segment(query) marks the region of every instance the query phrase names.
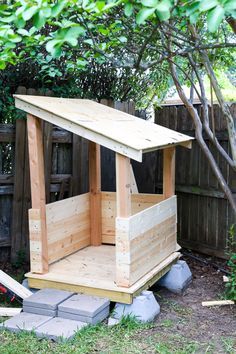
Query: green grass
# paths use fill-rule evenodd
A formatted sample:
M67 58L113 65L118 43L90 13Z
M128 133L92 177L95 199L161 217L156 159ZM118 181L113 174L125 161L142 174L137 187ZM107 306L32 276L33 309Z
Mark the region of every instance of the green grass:
M22 332L18 334L14 334L7 331L0 332L0 354L48 354L52 353L59 354L90 354L94 353L105 354L147 354L151 353L164 354L185 354L210 353L215 354L217 351L212 343L205 343L177 334L172 328L174 324L171 320L163 320L158 323L144 324L140 324L133 318L126 318L119 324L112 327L102 324L86 327L76 334L75 338L70 341L55 343L45 339L38 339L34 333L30 333ZM225 353L234 354L235 341L231 338L218 338Z

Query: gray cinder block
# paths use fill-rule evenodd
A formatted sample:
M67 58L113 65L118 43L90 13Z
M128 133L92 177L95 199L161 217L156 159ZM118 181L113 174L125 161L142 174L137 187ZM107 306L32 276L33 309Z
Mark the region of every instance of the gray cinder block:
M130 315L130 316L134 316L138 321L143 322L150 322L154 320L156 316L160 313L160 307L153 294L153 292L149 291L143 291L140 296L135 297L132 304L125 304L117 303L115 306L114 311L111 318L121 320L123 316L124 317ZM109 319L110 321L111 323L111 319Z
M55 310L45 309L40 307L24 306L23 309L24 312L28 313L32 313L42 315L53 317L56 317L57 315L57 310Z
M51 339L55 341L62 340L68 340L73 338L77 331L87 325L87 323L56 317L42 325L38 327L35 331L35 332L38 337Z
M182 260L178 260L177 263L172 266L169 272L158 281L158 285L162 286L175 293L180 294L185 290L190 283L192 279L192 274L186 262Z
M25 299L24 298L23 305L23 309L24 311L24 307L30 307L41 308L51 310L56 310L59 304L67 299L73 295L74 293L66 291L53 289L42 289Z
M84 322L95 325L96 324L102 321L109 316L109 306L106 307L106 308L101 311L93 317L82 315L75 314L67 312L61 311L59 309L58 313L58 317L70 319L72 320Z
M22 330L30 331L34 331L35 330L41 325L47 322L52 319L52 317L22 312L22 313L19 314L7 320L0 325L1 329L6 329L13 332L18 332Z
M97 323L103 320L108 316L109 312L109 308L110 302L108 299L92 296L82 294L78 294L71 297L67 300L62 303L58 306L58 316L65 318L68 318L82 321L93 324Z

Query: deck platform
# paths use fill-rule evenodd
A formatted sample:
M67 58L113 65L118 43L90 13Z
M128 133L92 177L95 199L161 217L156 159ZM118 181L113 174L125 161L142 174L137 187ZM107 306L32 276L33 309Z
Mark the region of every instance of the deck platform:
M148 288L164 275L177 260L180 256L180 252L174 252L157 266L150 271L130 287L119 287L114 283L116 269L115 252L115 246L111 245L102 245L97 247L91 246L85 248L54 263L49 266L49 272L45 274L36 274L31 272L26 274L30 287L39 289L46 288L52 288L73 291L81 293L106 297L112 301L124 303L132 303L133 297L138 295L141 291Z

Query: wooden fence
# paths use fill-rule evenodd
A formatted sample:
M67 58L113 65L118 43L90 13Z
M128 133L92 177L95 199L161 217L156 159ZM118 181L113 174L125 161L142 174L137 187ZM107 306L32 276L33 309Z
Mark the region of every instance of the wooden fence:
M236 223L236 218L219 185L205 157L196 141L195 140L191 152L178 146L176 157L176 190L178 198L178 230L179 242L182 246L205 253L222 257L225 257L225 248L227 244L229 230L231 225ZM191 119L183 105L166 106L156 111L155 122L162 125L189 135L194 136L194 127ZM221 144L226 151L230 151L228 136L226 128L226 122L222 117L222 113L219 105L214 105L214 110L215 133ZM236 173L231 170L217 150L213 147L208 138L204 136L206 141L218 163L229 186L236 197ZM236 103L232 103L230 108L236 122ZM161 174L158 174L156 178L157 188L161 182ZM201 105L199 104L194 106L201 115Z
M178 197L178 229L179 243L186 247L206 253L223 257L228 235L229 226L236 222L232 211L196 142L194 142L192 151L177 147L176 174L176 189ZM16 120L16 125L0 125L0 258L7 258L11 252L12 260L16 261L18 257L28 256L28 210L31 206L27 141L25 119ZM86 192L88 188L88 156L87 141L75 135L45 123L43 129L45 160L47 202L61 199ZM143 163L133 162L134 171L140 193L156 193L161 191L162 179L162 152L154 152L145 155ZM190 135L194 135L192 122L183 105L174 106L165 106L157 110L155 116L155 122ZM114 152L102 147L102 190L115 191L115 171ZM214 110L215 116L216 134L224 148L228 151L229 145L225 123L222 119L219 107L215 105ZM236 174L231 171L216 151L212 148L213 153L217 159L229 185L236 196ZM114 103L115 108L133 114L135 113L133 105L129 103ZM232 112L236 113L236 104L232 104L231 108ZM112 106L112 102L108 101L102 103ZM200 105L196 105L197 110L201 109Z

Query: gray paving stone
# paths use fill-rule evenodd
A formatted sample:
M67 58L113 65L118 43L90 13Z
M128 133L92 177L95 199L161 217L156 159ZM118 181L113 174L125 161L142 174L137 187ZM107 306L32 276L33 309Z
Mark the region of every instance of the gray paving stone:
M36 328L52 319L52 317L34 314L22 312L21 313L7 320L1 324L0 325L1 329L6 329L13 332L18 332L22 330L31 331L37 330L36 329Z
M42 315L54 317L58 316L57 315L57 310L44 309L44 308L39 307L27 306L23 306L23 312L30 313L32 313Z
M23 306L28 306L33 307L42 308L50 310L56 310L58 305L73 295L74 293L66 291L53 289L42 289L32 295L24 300L23 302Z
M35 332L38 337L43 338L43 337L54 340L55 341L72 339L76 333L76 332L82 328L87 325L87 323L56 317L37 328Z
M86 316L87 317L94 317L100 312L104 309L109 306L110 302L108 299L99 297L92 296L81 294L76 294L78 295L73 295L73 296L66 300L58 306L58 310L69 313Z
M109 306L108 306L94 316L92 317L66 312L58 310L58 317L65 318L78 321L84 322L95 325L96 324L102 321L109 316Z

